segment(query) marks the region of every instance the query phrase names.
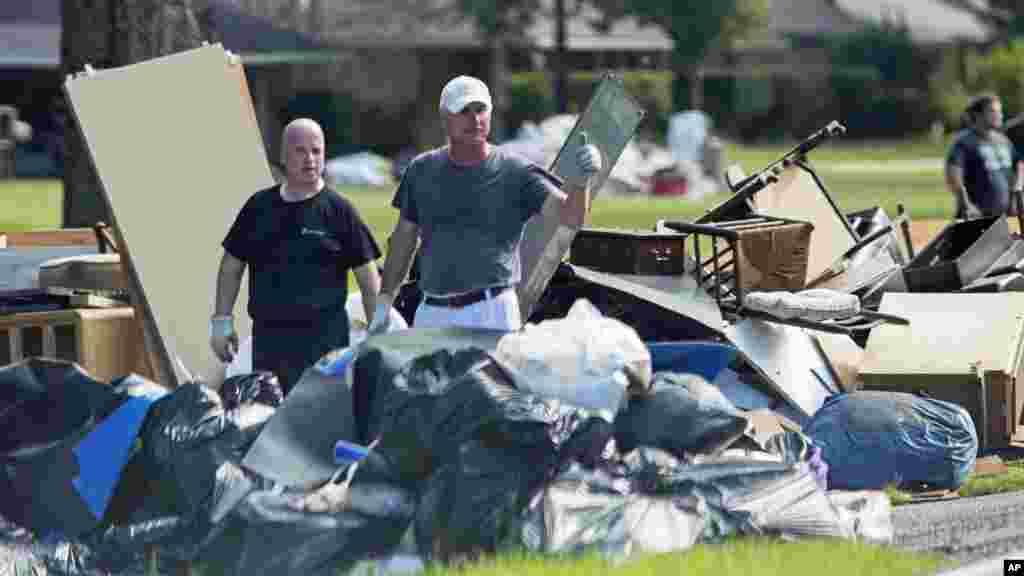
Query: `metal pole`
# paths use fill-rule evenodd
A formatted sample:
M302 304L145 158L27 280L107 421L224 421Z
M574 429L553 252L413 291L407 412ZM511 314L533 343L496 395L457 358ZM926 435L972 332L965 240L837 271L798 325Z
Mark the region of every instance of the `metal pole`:
M555 69L554 92L558 114L565 114L568 110L568 73L566 27L566 11L565 0L556 0L555 5Z

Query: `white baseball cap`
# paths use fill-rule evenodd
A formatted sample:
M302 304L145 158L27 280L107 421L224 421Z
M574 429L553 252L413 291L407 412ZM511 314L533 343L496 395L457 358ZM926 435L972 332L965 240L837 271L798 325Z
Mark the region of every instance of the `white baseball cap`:
M440 110L453 114L459 114L470 102L480 102L486 105L489 110L493 107L489 90L485 83L477 78L463 75L454 78L447 83L441 92L440 101Z

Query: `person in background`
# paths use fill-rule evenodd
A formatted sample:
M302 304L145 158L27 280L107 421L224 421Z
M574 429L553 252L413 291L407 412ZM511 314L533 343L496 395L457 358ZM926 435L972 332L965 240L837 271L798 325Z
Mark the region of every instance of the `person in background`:
M322 128L312 119L299 118L286 125L282 139L282 162L285 168L284 183L254 193L243 206L222 243L224 250L217 275L215 306L211 320L211 347L219 360L230 363L239 346L232 313L245 269L249 269L248 311L252 319L253 370L275 373L286 395L296 383L304 370L328 352L349 345L349 322L345 308L348 270L353 270L368 318L373 312L380 283L375 261L382 255L368 227L349 201L325 184L323 178L325 146Z
M955 198L957 219L1018 214L1021 188L1024 184L1024 163L1010 140L1003 132L1003 112L1001 100L994 93L986 93L975 97L969 102L963 117L965 128L957 134L947 153L945 164L946 185Z
M488 142L491 124L492 100L486 84L473 76L458 76L447 83L441 92L439 109L445 126L447 145L417 156L406 169L392 203L399 211L399 219L389 241L389 247L383 270L382 288L370 327L370 333L386 332L396 291L406 276L420 240L418 284L424 295L415 315L413 327L463 326L507 330L520 329L522 321L515 287L522 277L519 249L528 219L542 211L546 202L565 202L569 197L558 188L558 181L540 167L515 154L500 149ZM582 176L588 177L600 171L603 162L599 150L591 144L578 147L575 158Z

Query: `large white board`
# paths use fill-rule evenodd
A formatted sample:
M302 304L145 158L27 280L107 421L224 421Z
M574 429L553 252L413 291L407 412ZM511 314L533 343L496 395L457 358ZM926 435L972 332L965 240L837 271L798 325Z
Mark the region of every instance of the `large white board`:
M213 310L215 280L222 251L220 243L247 196L274 183L242 67L220 44L214 44L119 68L99 70L68 77L64 89L95 166L116 232L125 244L121 262L127 262L137 311L145 315L147 338L158 378L173 380L161 383L172 387L184 381L185 373L174 359L178 357L191 374L209 381L217 381L222 368L208 345L208 322ZM246 309L247 281L243 281L235 311L241 339L250 332Z

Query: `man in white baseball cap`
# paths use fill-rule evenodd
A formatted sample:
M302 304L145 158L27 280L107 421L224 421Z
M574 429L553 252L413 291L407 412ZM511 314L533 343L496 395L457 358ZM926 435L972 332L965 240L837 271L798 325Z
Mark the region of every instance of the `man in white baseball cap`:
M419 242L418 284L425 297L415 313L413 327L465 326L517 331L522 324L515 287L522 277L519 249L527 221L542 210L546 202L564 203L569 199L548 172L520 156L489 144L493 100L485 82L470 76L458 76L449 81L441 92L439 107L447 135L447 145L417 156L406 169L392 203L401 213L390 239L377 304L370 327L371 334L386 331L396 291L406 278ZM590 176L601 170L602 157L594 145L582 145L574 156L583 175Z
M458 76L447 83L441 92L440 103L441 112L447 112L451 114L459 114L469 103L478 102L485 105L488 109L492 109L491 95L485 83L475 77L467 76Z

